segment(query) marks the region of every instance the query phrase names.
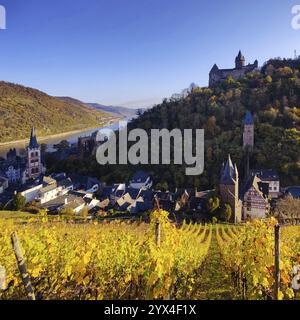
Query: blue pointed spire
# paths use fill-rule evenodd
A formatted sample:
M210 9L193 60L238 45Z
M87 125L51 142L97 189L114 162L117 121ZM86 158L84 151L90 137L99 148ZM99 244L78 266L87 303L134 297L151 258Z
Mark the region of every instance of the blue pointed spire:
M222 172L221 183L227 185L234 184L236 177L235 178L236 173L235 168L232 162L231 157L232 156L228 155L228 159L226 164Z
M244 122L245 125L252 125L254 124L254 120L252 115L250 111L247 111Z
M30 139L29 148L33 149L35 148L39 148L39 145L37 141L35 130L34 126L31 130L31 134Z

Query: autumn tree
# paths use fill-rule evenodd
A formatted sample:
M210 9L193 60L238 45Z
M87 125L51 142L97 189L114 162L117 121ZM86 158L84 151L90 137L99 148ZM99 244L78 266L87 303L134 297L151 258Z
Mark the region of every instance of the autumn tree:
M232 209L230 205L226 203L226 204L223 205L220 211L220 215L221 219L227 222L229 222L232 216Z
M23 210L26 204L26 198L20 193L16 193L18 194L15 194L12 200L12 209L15 211L19 211Z
M295 199L290 195L280 200L279 200L276 206L275 213L275 217L282 221L286 220L290 220L295 221L299 219L300 221L300 199Z
M212 215L216 213L216 212L219 208L220 204L220 200L217 196L213 196L209 198L206 203L206 208L208 212L208 213Z

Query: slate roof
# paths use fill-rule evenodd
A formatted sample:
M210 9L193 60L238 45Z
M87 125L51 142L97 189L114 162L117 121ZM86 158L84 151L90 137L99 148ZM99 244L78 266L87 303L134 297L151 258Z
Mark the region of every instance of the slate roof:
M87 190L91 188L95 185L97 185L101 186L101 182L98 180L94 178L77 174L70 174L69 176L73 183L75 188L78 189L83 189Z
M85 203L84 199L80 198L75 198L77 199L73 199L70 203L69 201L68 204L63 205L63 208L75 210L84 204L85 204Z
M244 122L245 125L252 125L254 124L254 120L252 115L250 111L247 111Z
M272 169L255 169L250 171L250 175L256 175L263 181L279 181L280 179L278 174L276 170Z
M39 148L39 145L37 141L36 134L34 126L31 131L30 141L29 144L29 148L33 149L35 148Z
M294 198L299 198L300 200L300 186L291 186L293 187L288 187L285 192L286 195L290 195Z
M143 190L140 192L140 196L145 200L143 201L151 201L152 203L154 196L154 192L151 190Z
M101 194L100 198L103 199L110 198L111 194L115 192L115 187L111 186L107 186L103 188Z
M141 190L137 189L130 188L126 188L126 190L124 194L125 196L128 193L133 200L134 198L134 200L138 198L136 197L138 197Z
M143 183L147 181L147 180L150 176L149 174L141 170L140 170L136 172L133 176L130 182L133 183Z
M235 183L235 171L236 167L234 167L231 158L230 154L228 157L228 159L224 168L222 171L221 180L221 184L228 185L236 184Z
M149 210L153 209L153 203L150 201L144 201L140 198L136 201L130 206L126 209L132 213L136 213L145 212Z
M236 61L241 61L241 60L245 61L245 58L240 49L237 58L236 56Z
M249 176L244 186L242 187L240 196L242 197L240 198L244 198L245 194L249 191L250 188L254 187L254 188L262 197L267 198L269 194L269 187L268 183L263 183L260 178L255 175L253 176Z
M69 178L67 178L58 182L58 186L61 186L65 188L68 188L73 186L73 183L71 179Z
M155 196L157 196L160 201L171 201L175 199L175 194L174 194L170 192L165 192L157 191L159 192L155 192Z
M68 195L60 196L42 205L41 204L41 208L47 209L51 212L52 212L56 211L62 207L66 207L67 206L68 208L72 207L73 209L76 208L84 203L85 203L84 199L74 194L69 193ZM68 200L68 204L66 206L65 202L66 198Z

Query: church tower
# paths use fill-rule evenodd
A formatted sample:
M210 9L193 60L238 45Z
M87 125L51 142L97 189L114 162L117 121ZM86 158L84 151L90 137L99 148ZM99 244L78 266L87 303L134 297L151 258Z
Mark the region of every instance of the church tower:
M254 147L254 122L252 114L248 111L246 114L244 122L243 144L244 149L249 148L251 151Z
M27 148L27 171L28 179L34 179L38 177L42 174L41 151L40 145L38 144L35 131L35 130L34 126L31 131L30 142L28 147Z
M226 165L222 169L221 173L220 190L221 199L223 203L227 203L231 206L232 210L232 219L231 217L232 222L237 223L241 222L242 216L242 204L239 198L239 176L237 166L233 164L229 154Z
M235 60L236 69L242 69L245 65L245 58L242 54L240 50L238 54L238 55Z

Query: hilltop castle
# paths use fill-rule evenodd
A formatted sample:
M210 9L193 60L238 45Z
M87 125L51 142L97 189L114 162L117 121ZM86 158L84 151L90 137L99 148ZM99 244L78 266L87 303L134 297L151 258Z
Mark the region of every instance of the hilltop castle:
M214 86L219 83L226 80L229 76L236 80L246 75L246 74L255 70L258 68L258 62L257 60L252 64L245 65L245 58L242 54L240 50L235 60L235 68L233 69L219 69L217 65L215 64L211 70L209 74L209 87Z

